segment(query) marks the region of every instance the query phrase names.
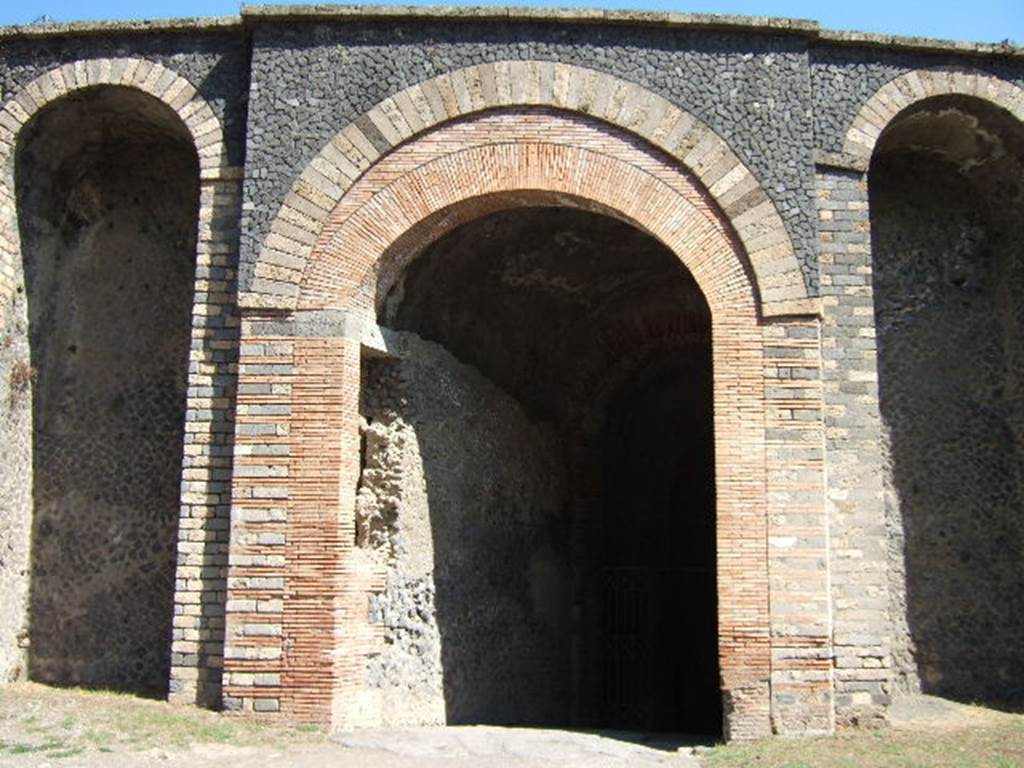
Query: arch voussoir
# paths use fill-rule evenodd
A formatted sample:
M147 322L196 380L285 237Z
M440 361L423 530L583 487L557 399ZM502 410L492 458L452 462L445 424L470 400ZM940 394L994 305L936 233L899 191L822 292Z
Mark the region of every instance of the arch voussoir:
M461 123L444 125L390 154L351 187L321 227L319 236L310 249L317 257L304 261L291 255L310 246L301 224L311 225L311 218L288 211L267 240L267 261L257 276L284 291L299 283L287 296L297 310L336 306L373 313L371 284L377 269L396 273L400 268L380 267L375 260L422 222L464 202L508 193L553 195L558 199L578 199L612 212L649 231L678 253L708 295L722 299L718 309L729 314L744 305L753 313L757 298L730 226L706 190L666 159L645 151L620 132L602 127L603 123L579 116L498 111L479 115ZM756 252L765 258L765 280L785 302L793 293L788 244L765 214L773 212L765 199L743 210L740 222Z

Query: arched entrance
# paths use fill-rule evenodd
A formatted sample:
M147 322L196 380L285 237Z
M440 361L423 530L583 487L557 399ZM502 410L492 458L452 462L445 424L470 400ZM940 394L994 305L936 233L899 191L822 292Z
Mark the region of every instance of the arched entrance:
M615 221L661 245L699 290L710 324L714 434L715 561L719 682L724 737L742 738L780 731L832 728L827 572L817 568L823 535L817 324L797 258L781 217L748 168L709 126L645 89L603 73L553 62L496 62L447 73L396 94L340 130L300 175L282 204L257 257L242 272L243 341L240 374L238 452L259 465L260 473L234 477L227 631L225 700L230 707L283 714L346 728L383 723L388 717L377 660L387 651L379 596L387 591L388 569L362 545L379 534L357 520L362 458L372 435L360 429L360 395L387 365L371 358L400 356L402 344L376 321L403 291L402 279L425 252L451 233L516 208L580 209ZM606 343L601 348L620 352L596 368L605 374L639 350ZM606 380L625 386L642 366ZM778 586L780 598L769 603L769 589ZM604 423L589 434L598 445Z
M739 399L735 408L716 412L716 455L730 457L729 442L740 441L731 461L717 458L716 476L720 480L734 472L734 484L717 485L718 564L741 558L719 591L719 627L729 627L731 609L767 622L767 598L759 607L752 595L766 589L764 539L763 502L764 464L764 454L748 448L763 439L763 422L742 415L757 412L762 394L761 372L754 362L760 358L760 340L753 300L737 244L698 186L674 176L665 160L609 141L609 130L586 118L541 110L521 110L514 114L499 111L438 128L371 168L331 216L305 277L298 307L343 306L355 312L371 308L378 316L409 267L439 238L486 215L540 201L572 203L641 225L647 233L668 246L677 266L681 260L707 304L714 352L725 358L715 365L715 397ZM751 659L768 648L743 642L726 651L719 641L721 675L728 680L731 665L742 676L756 675L758 667ZM518 137L534 129L534 140L495 142L509 124ZM722 540L722 529L752 545L745 559L741 548ZM728 526L730 503L751 525ZM604 672L591 670L586 683L603 686ZM596 651L578 655L582 681L584 660L593 660ZM574 689L592 707L595 695L582 695L582 682ZM612 358L596 366L599 372L618 362ZM745 339L738 328L749 322L751 335ZM731 589L750 600L728 600ZM608 634L594 626L582 635ZM407 173L395 178L396 171L414 163ZM382 699L376 704L383 714L387 707ZM531 372L543 367L524 362ZM602 145L602 153L584 148ZM456 139L459 152L448 151ZM759 550L760 561L748 557ZM611 613L597 609L590 616ZM749 407L738 404L751 397ZM575 174L562 169L582 169Z
M385 722L389 711L373 665L385 647L378 596L387 590L387 569L356 544L360 534L355 514L360 474L359 395L367 356L395 354L395 340L374 321L401 287L402 277L435 242L491 215L522 207L577 208L619 221L661 247L702 298L705 346L710 322L714 412L714 478L719 682L725 737L748 736L768 731L770 679L766 460L783 455L765 441L765 332L759 324L757 297L742 246L704 188L668 157L598 120L559 110L524 107L484 112L432 128L373 164L343 193L328 183L329 166L316 162L325 196L299 182L277 233L272 235L249 286L264 292L243 297L252 312L244 330L241 386L247 385L246 370L258 371L262 395L240 399L240 418L254 450L270 450L263 435L275 434L289 460L286 473L235 480L234 493L240 508L231 535L247 559L234 568L229 605L272 604L273 593L246 583L268 584L266 565L281 557L285 600L276 614L242 608L229 614L227 635L233 659L269 659L260 665L227 659L226 700L233 706L286 712L347 727ZM778 277L766 278L786 296L787 247L765 223L763 246L777 255ZM300 230L316 221L307 199L322 202L329 193L341 196L315 237ZM251 684L249 674L256 666L281 679L278 690ZM280 530L284 549L257 544L267 530ZM790 344L784 322L769 331L781 349ZM594 368L607 374L624 356L618 353ZM275 507L284 510L274 528L244 520L274 521ZM292 288L284 280L300 266L302 280ZM779 475L777 499L785 498L788 476ZM784 422L774 438L780 445L787 426ZM767 210L748 209L753 222ZM263 308L286 307L284 316ZM789 638L801 631L793 622Z
M514 205L467 222L430 243L387 292L378 318L395 353L387 358L365 357L362 389L363 463L356 507L357 543L386 571L386 587L370 604L384 631L384 648L369 661L369 683L381 696L385 723L476 723L595 727L721 734L721 701L718 662L710 313L696 283L665 245L627 223L544 195L522 192Z

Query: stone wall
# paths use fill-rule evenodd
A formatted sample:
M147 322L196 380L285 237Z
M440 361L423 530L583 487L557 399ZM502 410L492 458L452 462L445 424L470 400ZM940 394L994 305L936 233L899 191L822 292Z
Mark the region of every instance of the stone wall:
M29 557L32 497L32 398L33 372L27 330L25 294L23 290L16 293L0 325L0 466L4 467L0 475L0 607L0 683L22 678L27 674L28 619L27 612L30 565Z
M350 22L343 25L275 23L254 28L248 162L260 171L247 176L245 190L247 211L243 221L242 291L247 290L252 268L271 223L296 177L343 124L355 119L388 96L435 76L474 64L522 60L557 61L609 73L655 92L707 123L753 171L781 213L813 294L815 285L811 168L810 80L805 40L784 34L617 27L582 24L523 23L486 24L391 20L384 22Z
M470 367L458 362L440 346L403 333L399 360L366 360L362 398L364 458L356 509L357 542L387 565L387 587L371 603L372 619L384 627L384 649L369 662L368 686L381 692L384 725L483 723L549 725L567 722L570 698L568 509L561 449L551 426L531 420L521 405Z
M544 527L484 526L468 510L484 505L506 522L569 501L577 513L598 503L574 474L585 462L555 462L554 436L530 419L561 420L558 441L582 444L577 421L602 417L578 406L645 355L690 355L698 331L713 329L720 657L727 737L828 731L834 722L878 720L893 693L920 689L966 698L1019 703L1022 672L1019 495L1021 272L1011 255L1020 250L1024 63L1019 49L827 32L808 22L592 12L475 11L451 20L444 11L245 10L242 19L0 29L0 465L0 681L31 671L38 678L164 690L170 663L172 698L218 703L224 662L226 707L349 726L393 716L394 721L557 719L567 699L560 681L545 689L546 701L495 702L494 688L473 688L451 670L480 668L495 648L476 619L445 607L482 601L479 579L438 579L441 571L476 570L501 587L494 623L515 624L514 641L529 656L537 617L557 614L561 597L540 608L529 577L495 573L493 561L436 544L457 536L432 519L443 505L493 552L556 552L530 573L557 581L564 555ZM628 256L609 270L542 226L497 225L508 237L556 241L562 274L508 252L504 284L589 305L571 334L539 351L532 343L570 316L507 303L467 270L451 304L429 302L403 327L433 338L507 390L503 393L426 341L402 342L417 353L386 363L366 351L386 348L369 317L412 259L446 232L500 210L528 205L560 206L620 218L611 229L579 223L573 231L612 241ZM712 309L710 321L657 270L607 304L651 234L688 267ZM111 120L87 149L90 120L111 112L108 86L162 99L182 123L168 135L145 120ZM534 480L495 501L465 484L471 474ZM466 457L474 472L431 472L451 454L451 429L479 448ZM560 651L501 679L565 676ZM112 594L113 571L135 568L146 595ZM949 92L972 97L923 111L910 103ZM58 107L67 109L61 142L43 136ZM136 273L98 257L132 250ZM199 187L180 169L195 147ZM362 386L367 424L361 454L358 403ZM454 272L436 267L427 283L441 288ZM456 394L474 407L445 420ZM129 196L112 190L146 188L169 194ZM120 113L152 118L141 100ZM174 606L161 595L176 568ZM235 294L241 254L242 306Z

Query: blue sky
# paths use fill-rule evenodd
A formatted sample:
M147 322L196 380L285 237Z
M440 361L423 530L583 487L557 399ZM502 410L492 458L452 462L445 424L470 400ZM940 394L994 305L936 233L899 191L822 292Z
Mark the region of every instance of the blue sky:
M473 5L544 5L643 9L781 16L816 19L826 27L933 37L991 42L1009 39L1024 45L1024 0L916 0L836 0L826 3L803 0L632 0L587 0L583 2L530 0L498 1L474 0ZM237 12L240 6L235 0L98 0L0 0L0 24L26 24L44 15L63 21L87 19L143 18L229 15Z

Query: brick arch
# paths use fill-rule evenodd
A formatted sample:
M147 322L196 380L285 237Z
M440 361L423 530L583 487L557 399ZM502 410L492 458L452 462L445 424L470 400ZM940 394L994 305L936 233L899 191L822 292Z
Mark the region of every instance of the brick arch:
M753 174L719 135L697 118L639 85L590 69L553 62L521 61L469 66L420 83L386 99L340 130L302 172L279 209L254 265L247 291L240 296L244 307L295 309L297 292L296 275L304 270L327 218L357 180L382 157L411 138L444 123L484 111L513 106L548 107L588 115L637 135L678 161L698 179L731 222L752 266L762 312L766 316L815 312L794 248L780 214Z
M175 112L188 130L198 153L201 180L217 180L223 178L227 165L222 129L219 119L189 81L159 63L139 58L104 58L80 60L52 69L29 82L0 108L0 313L4 312L15 281L20 253L20 236L18 232L14 169L17 144L21 129L42 109L69 94L86 88L104 85L122 86L142 91L161 101ZM200 213L200 221L210 221L209 201L203 196Z
M375 315L382 295L418 251L446 232L482 214L519 204L559 202L565 204L592 207L632 223L662 241L693 274L715 316L756 317L756 293L741 245L714 201L693 175L682 172L670 159L636 146L624 132L583 116L551 111L504 110L486 113L434 129L382 159L350 188L326 221L298 282L296 309L342 308Z
M768 601L767 460L764 333L754 277L738 234L698 176L684 170L674 159L599 119L547 107L491 110L444 123L397 147L351 183L313 237L305 229L310 257L289 262L283 253L274 278L292 287L293 339L274 338L291 320L254 312L242 344L257 357L243 358L239 387L258 381L258 355L283 355L290 363L286 413L289 466L287 478L236 480L240 499L275 493L286 513L287 563L317 563L325 575L317 583L280 571L296 599L281 606L281 641L293 658L312 659L308 677L272 661L260 669L283 676L278 690L254 690L245 663L247 621L267 620L268 616L229 615L226 695L245 706L278 708L284 713L332 722L342 728L378 724L366 702L363 655L375 652L377 637L363 606L377 576L354 548L354 490L358 482L360 340L330 326L334 311L359 318L374 314L383 294L410 261L441 234L493 210L531 204L584 206L627 220L662 241L695 277L711 309L714 369L716 475L718 530L720 661L723 694L729 700L728 734L767 733L771 657ZM311 632L305 599L336 632ZM323 559L326 524L334 526L341 543ZM238 587L228 602L246 606L249 592ZM334 637L354 638L344 649L335 648Z
M857 161L859 166L866 169L870 162L876 143L887 126L904 110L919 101L938 96L957 95L970 96L985 100L1008 111L1018 119L1024 122L1024 90L1010 82L986 73L970 70L921 69L908 72L892 79L866 101L846 132L843 151Z

